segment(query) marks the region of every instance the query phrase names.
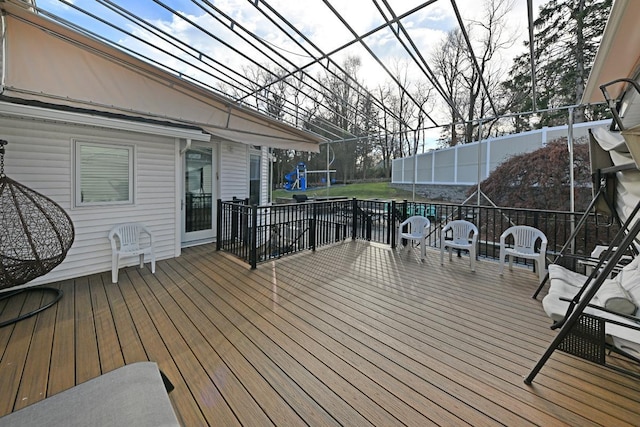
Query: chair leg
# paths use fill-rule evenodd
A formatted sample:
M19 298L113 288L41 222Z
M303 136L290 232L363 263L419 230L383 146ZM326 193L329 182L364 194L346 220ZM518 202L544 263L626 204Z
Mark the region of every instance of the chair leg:
M546 275L546 271L544 267L542 266L544 262L543 260L537 259L536 261L536 265L538 270L539 278L539 283L542 283Z
M505 258L505 254L503 249L502 248L500 252L499 263L500 265L499 270L499 274L502 275L503 275L504 266Z
M441 265L443 265L444 253L445 249L445 245L443 244L441 244L440 257L440 261Z
M470 265L472 273L473 272L475 272L475 257L476 259L475 249L471 248L469 251L470 261Z
M152 252L151 257L151 270L154 275L155 273L156 261L155 256Z
M449 261L452 262L452 257L453 247L448 247L449 257Z
M139 257L139 268L144 268L144 254L140 254Z
M118 257L115 253L113 256L112 254L112 283L117 283L118 281L118 268L119 270L118 263Z

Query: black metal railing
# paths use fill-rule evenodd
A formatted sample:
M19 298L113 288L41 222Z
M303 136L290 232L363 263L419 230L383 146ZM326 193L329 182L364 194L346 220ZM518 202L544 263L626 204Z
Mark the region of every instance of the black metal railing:
M247 200L235 199L231 201L218 201L217 248L234 254L255 267L257 263L305 250L311 250L351 238L387 244L393 247L397 245L396 237L398 224L411 215L420 215L428 217L432 224L431 231L427 238L427 244L432 247L439 247L442 227L451 219L465 219L475 223L479 230L478 257L498 259L500 235L512 225L530 225L543 231L548 238L547 257L552 260L571 235L572 225L577 223L582 214L567 212L436 203L378 200L334 200L260 206L250 206ZM584 228L577 234L571 253L587 255L598 245L607 245L618 229L591 213ZM531 263L526 260L515 260L523 264Z
M211 229L212 223L212 196L210 193L200 194L187 193L185 201L186 206L185 225L185 230L188 232Z

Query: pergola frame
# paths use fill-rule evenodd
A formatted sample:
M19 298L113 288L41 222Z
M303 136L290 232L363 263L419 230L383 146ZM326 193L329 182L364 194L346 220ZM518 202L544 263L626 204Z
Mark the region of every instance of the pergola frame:
M158 7L180 18L186 24L210 38L257 69L269 76L268 84L256 84L239 71L199 49L188 45L157 25L110 0L95 0L98 4L123 18L135 28L147 32L157 38L155 44L128 29L115 24L67 0L59 0L60 3L103 25L148 46L205 76L201 78L186 75L178 70L161 63L150 55L144 55L88 28L86 24L81 26L34 5L36 11L52 19L102 41L113 45L185 79L230 98L240 104L258 109L260 105L250 105L248 101L255 98L256 104L268 102L263 93L275 84L283 83L292 88L296 85L319 106L341 120L348 120L340 111L335 111L325 99L317 99L313 96L319 89L330 90L313 72L318 65L330 76L341 80L362 99L369 98L375 106L401 124L402 119L389 110L373 91L354 79L335 59L338 54L355 45L360 45L380 67L401 93L432 125L409 128L409 123L403 123L412 132L442 127L393 73L367 41L369 37L388 29L412 62L432 86L439 97L446 103L460 123L466 123L454 100L449 98L435 74L402 21L442 0L428 0L401 14L397 14L388 0L371 0L381 16L382 23L360 34L329 0L321 0L351 36L331 51L324 51L300 29L275 8L269 0L247 0L255 9L309 58L308 62L296 64L277 48L248 29L208 0L191 0L192 4L223 26L242 42L259 52L262 58L255 58L173 8L161 0L152 0ZM488 101L494 117L500 116L479 65L456 0L450 0L456 19L474 68L478 74L484 95ZM364 138L323 119L317 128L306 129L324 136L330 143ZM319 116L305 106L297 105L286 98L281 110L293 118L286 123L299 127L309 124L309 119L318 120ZM533 46L532 0L527 0L530 46ZM378 137L398 132L376 123L377 134L364 137ZM535 63L532 57L531 64L533 106L535 111ZM347 104L344 110L355 116L362 114L357 105ZM275 66L275 71L259 60L264 59ZM186 55L175 54L170 50L179 50ZM163 48L158 41L170 47Z

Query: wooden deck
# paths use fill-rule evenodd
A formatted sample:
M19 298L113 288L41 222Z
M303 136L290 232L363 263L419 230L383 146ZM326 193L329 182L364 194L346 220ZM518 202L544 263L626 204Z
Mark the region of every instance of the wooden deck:
M133 267L120 270L120 284L110 284L110 272L55 284L66 292L59 304L39 315L0 330L0 415L9 413L123 365L142 360L156 361L176 387L169 396L183 425L257 426L328 425L403 425L618 426L640 424L640 381L556 351L530 387L522 382L554 336L539 301L531 299L538 277L529 270L515 269L499 277L496 263L479 260L476 273L470 272L466 256L439 264L439 253L430 251L424 264L411 249L400 253L376 244L349 242L259 265L256 271L207 245L185 250L181 258L159 262L156 274ZM2 320L40 303L38 295L1 302Z

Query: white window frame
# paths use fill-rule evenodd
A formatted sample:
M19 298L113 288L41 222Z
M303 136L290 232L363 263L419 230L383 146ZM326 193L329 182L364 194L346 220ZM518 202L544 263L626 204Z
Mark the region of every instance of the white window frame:
M133 144L125 144L110 142L103 142L84 140L75 140L73 145L74 165L73 169L74 183L74 207L80 207L103 206L112 206L133 205L135 202L135 173L136 146ZM129 178L128 199L119 201L86 202L82 201L81 170L81 158L80 151L82 146L88 146L119 149L124 149L128 151L128 172Z

